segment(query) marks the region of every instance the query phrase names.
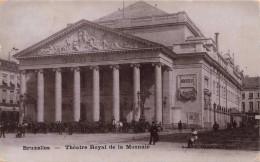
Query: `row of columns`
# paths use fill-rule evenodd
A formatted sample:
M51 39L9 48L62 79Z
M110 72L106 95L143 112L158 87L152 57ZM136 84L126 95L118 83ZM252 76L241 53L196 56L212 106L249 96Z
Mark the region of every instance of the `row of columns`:
M155 68L155 119L157 123L162 122L162 72L161 70L162 64L158 63L152 64ZM116 121L119 121L120 117L120 93L119 70L119 65L111 65L110 67L113 71L113 88L112 92L113 98L113 116ZM80 77L80 67L74 67L70 69L73 71L73 121L79 121L80 119ZM90 67L93 71L93 121L99 121L100 117L100 94L99 71L100 70L99 66ZM61 121L62 119L62 73L60 68L52 70L55 71L55 121ZM44 122L44 72L41 68L41 70L37 70L37 122ZM133 113L132 118L136 121L138 121L140 117L140 108L138 108L138 99L137 92L140 91L140 64L132 64L131 66L133 69L133 102L138 111L137 113ZM24 70L21 74L21 94L26 94L26 80L25 73Z

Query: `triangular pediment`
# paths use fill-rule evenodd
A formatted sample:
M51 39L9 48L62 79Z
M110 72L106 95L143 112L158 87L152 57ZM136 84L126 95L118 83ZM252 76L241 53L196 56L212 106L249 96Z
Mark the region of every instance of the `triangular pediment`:
M77 23L73 24L59 32L32 46L14 55L15 58L21 58L35 56L58 55L82 53L82 52L87 53L113 51L124 50L139 49L155 47L161 47L161 45L130 35L123 34L118 32L113 29L107 28L86 20L82 20Z

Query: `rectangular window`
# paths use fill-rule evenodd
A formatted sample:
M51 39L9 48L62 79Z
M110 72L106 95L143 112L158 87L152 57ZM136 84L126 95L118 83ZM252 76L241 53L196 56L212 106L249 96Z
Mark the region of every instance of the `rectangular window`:
M257 93L257 97L260 98L260 93Z
M253 102L249 102L249 110L252 111L253 111Z
M213 81L213 92L215 95L215 81Z
M16 102L19 103L20 97L20 93L18 91L16 97Z
M5 103L6 103L7 95L7 91L6 90L2 90L2 102Z
M206 76L204 79L204 83L205 87L204 88L208 89L209 87L209 80Z
M7 76L9 75L5 74L2 74L2 81L3 85L7 85Z
M245 102L242 102L242 111L245 112Z
M253 93L249 93L249 99L253 99Z
M242 93L242 99L245 99L245 93Z
M14 75L10 75L10 81L11 85L14 85Z
M14 91L10 91L10 103L14 103Z
M20 87L20 76L17 76L17 86Z

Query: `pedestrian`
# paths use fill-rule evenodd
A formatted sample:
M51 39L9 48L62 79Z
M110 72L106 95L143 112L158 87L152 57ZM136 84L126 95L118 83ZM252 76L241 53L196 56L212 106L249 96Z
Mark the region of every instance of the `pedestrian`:
M17 135L16 133L16 138L22 138L22 128L21 124L18 124Z
M71 135L73 134L73 128L72 123L69 123L69 129L68 127L69 135Z
M194 142L198 139L198 135L196 130L194 129L196 128L191 128L191 137L188 141L188 148L190 148L194 146Z
M58 131L59 135L62 135L62 124L59 120L58 122Z
M213 129L215 132L218 131L219 127L219 125L215 120L214 126L213 124Z
M181 132L182 132L182 124L181 119L178 124L178 131Z
M149 130L150 132L150 139L149 144L151 145L153 141L153 145L155 145L155 143L159 140L158 131L158 127L156 126L154 121L153 121L151 126Z
M25 137L25 133L26 129L25 131L25 126L23 122L21 125L21 131L22 137Z
M0 138L2 138L2 135L4 139L5 137L5 131L6 127L4 122L2 122L0 126L1 127L0 130L1 128Z
M233 125L232 123L234 129L235 128L237 127L237 124L235 120L233 120Z
M43 130L44 134L47 134L47 124L46 120L43 124Z

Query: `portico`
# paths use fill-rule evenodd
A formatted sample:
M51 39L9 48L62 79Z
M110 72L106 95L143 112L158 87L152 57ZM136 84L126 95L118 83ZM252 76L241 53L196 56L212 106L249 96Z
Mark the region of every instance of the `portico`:
M117 121L125 119L129 122L133 120L138 121L140 118L140 108L137 93L138 91L147 90L151 91L153 97L147 98L146 106L149 111L147 119L151 121L163 122L162 98L165 97L171 98L171 96L163 96L162 87L163 83L162 74L162 68L172 68L172 61L174 58L174 53L163 46L137 38L116 33L108 34L112 32L110 30L105 28L101 30L99 24L93 27L91 23L85 20L74 25L72 32L71 27L65 28L72 33L60 34L60 38L50 38L41 44L50 43L31 47L21 52L17 57L20 61L20 70L26 73L33 73L37 79L37 83L31 88L36 90L35 100L37 101L36 114L36 122L53 121L64 121L64 111L68 111L69 120L77 121L82 120L81 117L83 112L81 107L82 103L88 107L84 114L89 121L95 121L104 120L100 118L102 113L108 114L105 120L109 121L114 118ZM66 92L65 82L70 85L72 85L70 91ZM87 35L90 30L95 30L96 35ZM98 39L99 35L106 35L105 40ZM21 89L26 89L29 85L21 84ZM105 108L105 112L101 112L101 102ZM114 42L107 42L110 37L114 38ZM67 104L70 110L66 110L66 102ZM54 110L46 110L51 108L52 106ZM122 40L118 43L116 39ZM82 72L87 75L82 76ZM50 74L50 78L45 76ZM169 71L168 75L173 72ZM70 41L75 43L67 43ZM49 86L53 83L53 87ZM85 83L87 85L84 90ZM81 37L81 34L86 35ZM51 41L52 39L57 41Z

